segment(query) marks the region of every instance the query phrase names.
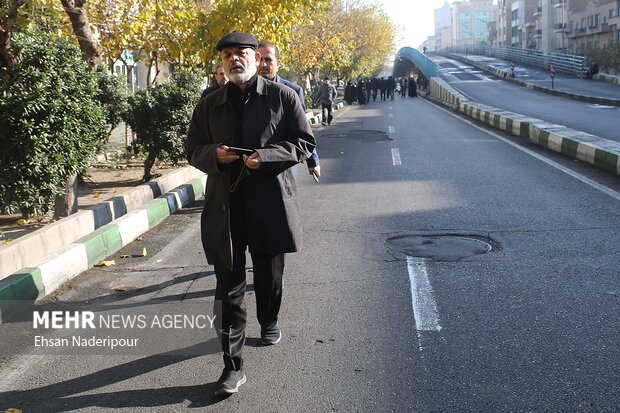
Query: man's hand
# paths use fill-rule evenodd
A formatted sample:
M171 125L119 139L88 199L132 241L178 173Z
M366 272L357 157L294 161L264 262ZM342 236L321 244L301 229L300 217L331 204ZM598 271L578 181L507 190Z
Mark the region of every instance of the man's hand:
M255 152L248 157L247 155L243 155L243 160L248 169L256 170L260 168L261 164L260 155L256 152Z
M315 166L317 167L312 168L308 168L309 175L310 174L316 174L317 176L321 176L320 169L320 165Z
M222 165L226 165L231 163L240 158L238 155L231 151L229 151L229 147L225 145L220 145L216 150L217 163Z

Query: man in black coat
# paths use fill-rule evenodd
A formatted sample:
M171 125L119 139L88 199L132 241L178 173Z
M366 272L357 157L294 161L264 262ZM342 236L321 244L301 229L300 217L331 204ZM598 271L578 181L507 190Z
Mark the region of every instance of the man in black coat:
M228 79L226 75L222 64L218 64L215 69L215 83L212 85L204 89L201 95L201 99L208 95L208 94L212 93L222 87L228 83Z
M208 262L214 265L217 280L216 299L222 306L215 306L216 325L223 349L224 369L216 384L215 395L220 396L235 393L246 380L243 368L242 350L245 340L246 312L243 300L246 286L245 251L249 247L253 265L258 318L261 325L261 339L264 344L275 344L280 341L281 332L276 320L281 300L284 254L297 251L302 246L302 230L295 183L290 168L310 156L316 143L298 97L292 89L257 76L257 68L260 61L256 38L248 33L233 32L221 38L217 45L229 83L201 100L196 107L189 128L186 152L189 163L208 174L204 206L201 222L202 243ZM251 154L245 154L230 147L247 148Z

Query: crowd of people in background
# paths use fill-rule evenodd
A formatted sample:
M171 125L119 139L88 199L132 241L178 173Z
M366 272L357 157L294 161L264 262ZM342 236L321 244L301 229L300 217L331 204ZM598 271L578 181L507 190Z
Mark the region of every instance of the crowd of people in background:
M344 100L350 105L356 102L360 105L365 105L371 101L373 102L378 100L383 101L389 100L393 101L395 98L395 94L399 94L403 98L408 97L417 97L417 88L424 86L424 81L422 76L418 76L417 81L413 76L409 77L404 76L398 78L390 77L375 77L371 79L360 79L356 82L348 81L344 90Z
M347 81L343 92L343 100L350 105L357 103L361 105L377 101L394 100L397 94L402 98L411 97L417 97L417 89L427 87L427 81L421 73L417 78L412 75L394 78L393 76L383 77L361 78L356 81ZM313 94L312 102L318 109L319 103L323 113L323 125L331 123L331 112L328 107L332 105L336 99L336 87L330 83L329 77L325 77L323 81L317 84ZM224 85L229 80L221 75L222 70L221 65L217 65L215 74L215 78L212 85L204 91L202 97ZM303 92L299 93L300 86L294 83L295 89L300 96L303 106ZM281 80L288 85L292 82Z

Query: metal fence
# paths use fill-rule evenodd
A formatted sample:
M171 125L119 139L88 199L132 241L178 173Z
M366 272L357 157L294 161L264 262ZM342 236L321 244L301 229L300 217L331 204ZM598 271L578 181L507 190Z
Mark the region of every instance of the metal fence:
M513 47L479 46L454 46L441 50L448 53L455 53L481 55L498 58L510 61L522 63L546 69L553 65L557 71L567 73L579 77L584 77L587 72L587 62L586 58L582 56L559 53L547 53L534 50L530 50Z

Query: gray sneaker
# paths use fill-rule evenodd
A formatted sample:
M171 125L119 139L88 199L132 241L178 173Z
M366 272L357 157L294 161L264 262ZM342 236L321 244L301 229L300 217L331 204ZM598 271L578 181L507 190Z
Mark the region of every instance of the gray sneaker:
M264 345L273 345L278 344L281 340L282 336L280 328L277 326L269 330L261 330L261 343Z
M237 393L240 386L246 382L246 377L242 369L238 371L234 370L224 369L220 377L217 382L216 388L213 394L217 397L221 397L236 393Z

